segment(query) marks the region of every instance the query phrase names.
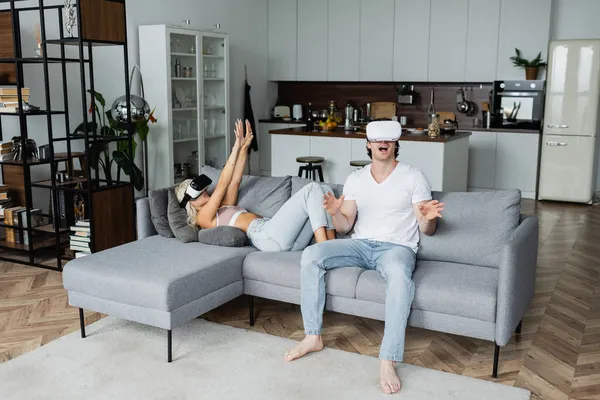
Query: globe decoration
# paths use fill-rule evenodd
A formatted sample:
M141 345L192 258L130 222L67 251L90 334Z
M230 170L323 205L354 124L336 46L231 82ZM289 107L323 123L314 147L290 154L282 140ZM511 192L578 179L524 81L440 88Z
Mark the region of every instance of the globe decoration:
M130 94L130 100L131 120L134 124L137 121L148 118L150 111L150 106L144 98L137 95ZM127 100L126 96L121 96L114 101L111 107L111 114L113 119L125 124L128 122L127 107Z

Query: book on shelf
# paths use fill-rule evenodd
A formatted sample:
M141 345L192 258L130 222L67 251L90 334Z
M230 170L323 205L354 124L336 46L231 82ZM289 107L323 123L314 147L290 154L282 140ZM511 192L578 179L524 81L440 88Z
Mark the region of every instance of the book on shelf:
M5 224L11 226L18 226L19 221L18 217L18 213L26 208L18 205L17 207L12 207L4 210ZM6 227L5 232L6 237L5 238L6 242L13 243L19 243L19 231L18 229Z
M31 227L36 228L43 225L44 221L42 214L42 209L33 209L30 211ZM19 226L26 228L28 227L27 214L26 210L19 212ZM30 234L34 232L28 232L24 229L22 232L22 239L19 243L26 245L30 245Z

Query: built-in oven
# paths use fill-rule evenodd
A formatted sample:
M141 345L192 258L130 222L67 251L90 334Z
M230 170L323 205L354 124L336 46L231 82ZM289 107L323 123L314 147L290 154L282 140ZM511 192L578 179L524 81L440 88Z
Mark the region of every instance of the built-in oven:
M543 121L545 89L545 81L541 80L525 80L521 81L495 81L491 99L492 109L491 127L500 128L508 128L541 130Z

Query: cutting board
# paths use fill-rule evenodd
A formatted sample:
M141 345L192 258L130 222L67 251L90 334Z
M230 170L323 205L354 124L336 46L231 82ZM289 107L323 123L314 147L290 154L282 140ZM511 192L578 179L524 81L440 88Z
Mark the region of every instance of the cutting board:
M393 119L391 118L396 115L397 103L393 102L373 102L371 106L371 117L373 120L381 118Z

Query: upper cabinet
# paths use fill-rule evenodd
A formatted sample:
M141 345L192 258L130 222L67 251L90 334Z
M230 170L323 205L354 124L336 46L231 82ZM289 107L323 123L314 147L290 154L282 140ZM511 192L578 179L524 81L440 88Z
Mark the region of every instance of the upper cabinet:
M327 44L328 26L328 0L298 0L298 24L297 28L298 34L298 49L297 53L298 59L297 67L298 81L323 81L327 80L327 69L324 63L328 48Z
M297 0L268 0L268 74L269 80L277 81L282 80L297 80L297 74Z
M498 62L496 78L500 80L525 80L525 70L513 66L509 58L515 54L515 48L519 48L525 58L532 59L541 51L543 59L547 61L547 51L549 44L552 1L547 0L502 0L501 3L498 51ZM538 79L544 79L541 73Z
M361 81L391 81L393 77L393 63L394 53L389 50L393 49L394 37L394 12L393 14L395 0L361 0L360 23L360 65L359 76Z
M467 42L467 29L469 0L431 0L431 15L428 80L434 82L465 82Z
M360 22L361 0L329 0L328 25L328 48L326 54L321 56L327 59L327 80L332 81L358 81L360 60L359 54L360 34ZM322 59L318 56L306 62L319 63Z
M429 34L431 3L431 0L396 0L395 5L395 14L393 76L393 81L427 81L428 77L429 45Z
M490 82L494 81L496 76L500 13L500 0L471 0L469 3L468 18L466 66L466 82Z

